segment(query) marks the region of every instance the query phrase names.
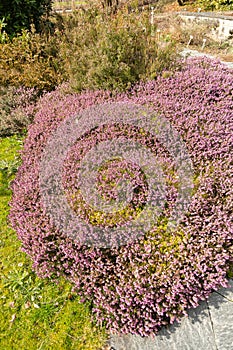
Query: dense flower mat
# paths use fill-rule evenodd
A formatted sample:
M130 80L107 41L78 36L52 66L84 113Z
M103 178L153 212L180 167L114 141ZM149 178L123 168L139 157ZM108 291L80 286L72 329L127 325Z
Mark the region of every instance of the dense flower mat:
M13 195L11 203L10 220L23 244L23 250L31 256L36 270L41 277L50 276L55 278L61 275L73 282L76 289L83 299L92 300L94 313L98 321L103 323L112 331L145 335L156 333L159 329L185 314L186 309L197 306L199 302L220 286L227 286L227 272L232 262L233 169L232 158L233 134L233 72L216 62L201 58L188 60L181 70L147 83L140 83L130 92L113 97L107 92L85 92L80 95L64 93L63 87L42 97L38 104L34 123L30 126L22 154L23 162L12 185ZM85 244L60 228L47 213L41 194L40 181L41 161L47 142L61 124L92 106L115 106L119 103L139 106L146 106L165 118L179 134L186 146L193 168L193 185L191 201L188 209L174 230L167 230L168 218L176 202L179 181L174 161L163 145L159 144L150 132L124 123L107 123L87 131L72 144L63 164L62 181L67 200L74 213L90 225L101 228L108 227L109 233L116 227L121 227L142 214L145 209L149 194L147 178L136 162L116 157L98 169L97 187L104 199L112 203L117 197L116 183L121 176L133 184L133 195L125 207L113 213L103 213L87 203L79 188L77 172L82 156L102 142L122 138L131 142L137 142L147 148L162 161L166 199L165 205L158 215L155 225L137 239L110 247ZM87 118L93 118L87 112Z

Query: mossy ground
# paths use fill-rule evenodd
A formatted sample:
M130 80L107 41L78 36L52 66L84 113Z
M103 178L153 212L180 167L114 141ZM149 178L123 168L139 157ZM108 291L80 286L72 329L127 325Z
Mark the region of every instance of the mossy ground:
M9 182L13 179L14 173L19 163L19 158L18 151L22 144L22 138L15 136L0 139L0 235L0 272L1 276L0 283L0 349L9 350L15 349L32 350L59 349L63 350L67 349L86 350L103 349L107 336L104 329L96 326L91 320L91 313L88 305L80 303L78 296L72 293L72 287L69 283L62 280L57 284L52 282L48 279L39 279L32 270L30 259L21 251L20 243L15 233L8 225L7 218L9 211L8 203L10 199L11 193L9 186Z

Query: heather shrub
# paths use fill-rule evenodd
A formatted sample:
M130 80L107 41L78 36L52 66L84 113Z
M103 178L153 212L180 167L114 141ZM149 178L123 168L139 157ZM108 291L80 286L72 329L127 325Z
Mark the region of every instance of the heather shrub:
M176 64L177 54L174 41L164 41L158 42L154 36L152 36L148 13L134 13L128 14L126 10L119 11L115 16L105 15L96 7L94 7L69 17L65 25L65 35L61 47L61 54L64 59L65 69L74 88L78 91L85 89L125 90L141 79L150 78L160 74L164 70L171 70Z
M232 263L232 213L233 185L232 160L233 104L232 93L233 73L218 62L202 59L188 59L182 70L178 70L171 75L137 85L130 93L122 93L113 97L108 91L87 92L80 94L62 94L62 88L47 94L39 101L34 122L29 129L22 154L23 162L12 185L13 194L9 219L23 245L23 249L31 258L38 276L56 278L64 276L73 283L75 289L84 300L91 300L95 318L113 332L134 333L144 336L158 331L161 327L172 323L186 313L187 308L196 307L200 300L204 299L221 286L227 286L227 274ZM94 244L83 244L79 238L92 234L87 228L99 228L104 232L113 232L132 223L134 219L147 214L149 180L135 158L129 158L126 151L118 157L110 156L108 160L98 163L98 146L113 141L126 141L128 145L136 143L146 148L161 161L165 189L165 204L149 229L144 231L132 240L119 245L101 246ZM163 116L178 133L185 143L193 168L193 184L191 200L188 208L174 229L168 230L169 215L176 204L179 188L183 188L184 179L180 177L172 154L161 142L159 134L155 137L150 130L124 122L124 112L119 122L107 122L106 115L114 115L119 107L130 106L130 114L128 109L123 110L135 117L135 108L142 107L141 120L147 118L143 112L148 107L157 115ZM125 207L104 214L85 200L85 193L80 192L80 186L87 176L77 177L81 162L88 153L97 175L95 179L100 198L110 202L117 202L119 178L132 185L132 194ZM63 229L68 217L64 216L62 197L56 190L59 186L56 174L59 165L62 170L61 178L62 190L77 220L81 218L82 226L77 221L78 237ZM40 177L43 172L46 176L45 188L55 195L53 204L60 220L50 215L48 203L44 200ZM48 156L48 162L52 161L56 169L44 167L43 159L50 146L59 155L61 143L67 147L61 166L59 158ZM103 121L93 128L96 110ZM67 128L68 134L56 132L61 126ZM86 123L79 123L81 115L85 117ZM81 134L74 139L73 131Z
M18 87L20 88L10 87L6 88L1 86L0 91L0 136L7 136L12 135L17 133L20 134L24 132L33 119L35 110L35 104L38 97L38 91L33 88L28 88Z

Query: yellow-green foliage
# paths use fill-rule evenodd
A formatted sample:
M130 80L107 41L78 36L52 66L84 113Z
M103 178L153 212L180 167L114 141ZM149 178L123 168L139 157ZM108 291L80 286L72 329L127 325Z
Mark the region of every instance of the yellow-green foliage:
M81 191L76 191L76 193L72 196L75 200L74 204L70 203L74 210L76 211L87 219L91 225L98 226L98 225L102 226L105 225L109 227L114 227L115 225L120 223L123 224L130 218L135 218L141 213L142 209L139 207L135 208L131 205L124 206L120 209L113 211L110 213L105 213L104 211L100 211L95 209L90 206L86 210L85 206L85 202L82 196Z
M185 236L183 232L181 231L176 231L174 232L167 230L166 225L159 225L153 233L155 238L152 240L152 244L157 247L162 252L167 252L172 249L179 247Z
M145 239L144 244L151 244L152 250L158 251L162 254L176 258L181 258L182 254L179 248L186 242L188 238L186 234L181 230L175 230L175 231L167 229L167 223L163 220L150 234L149 239ZM160 273L164 272L167 269L169 269L169 263L167 259L155 260L155 265L150 266L150 272L156 272L160 271Z
M34 87L40 90L47 89L45 90L50 90L63 81L65 76L63 69L62 61L59 56L59 48L58 41L55 35L47 37L45 35L41 35L24 30L21 35L19 35L11 40L9 39L0 45L0 80L2 85L22 86L29 87Z
M22 144L22 139L16 136L12 136L14 137L8 138L0 139L0 187L1 205L3 205L2 209L4 209L5 202L10 194L9 183L13 178L14 173L15 173L20 162L19 152L18 151ZM4 219L1 217L2 221Z
M32 270L31 263L28 258L20 249L20 244L14 231L7 226L7 217L9 210L8 203L10 199L9 181L13 178L12 164L17 162L17 151L21 148L22 141L19 137L14 136L0 139L0 160L1 162L0 183L1 190L0 195L0 245L1 267L0 290L0 327L1 331L0 342L0 349L9 350L16 350L20 349L29 350L33 350L37 349L46 350L54 349L59 350L70 350L74 349L87 350L93 350L102 349L106 341L106 335L104 330L96 326L91 320L90 307L86 304L80 304L78 296L72 293L72 288L70 284L62 280L58 284L46 279L39 279Z

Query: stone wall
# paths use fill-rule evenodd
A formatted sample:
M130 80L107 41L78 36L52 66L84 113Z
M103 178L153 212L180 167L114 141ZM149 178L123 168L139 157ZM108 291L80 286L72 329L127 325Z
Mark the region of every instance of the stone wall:
M233 16L227 16L210 13L189 13L187 12L185 13L181 12L183 13L178 13L178 16L184 21L186 25L192 25L193 23L200 24L207 24L210 28L210 36L215 40L220 41L224 41L229 39L233 39Z

